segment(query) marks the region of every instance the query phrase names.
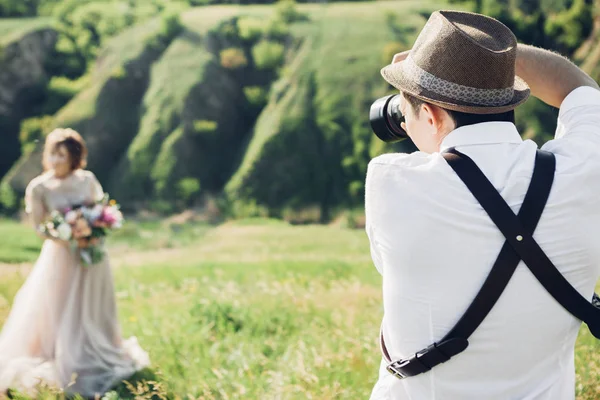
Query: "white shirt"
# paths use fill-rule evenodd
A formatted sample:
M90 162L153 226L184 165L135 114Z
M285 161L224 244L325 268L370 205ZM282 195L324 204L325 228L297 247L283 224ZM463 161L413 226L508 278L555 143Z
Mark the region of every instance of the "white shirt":
M430 154L417 152L410 154L386 154L371 160L367 171L365 209L373 262L383 277L383 296L384 314L382 328L389 353L394 360L403 359L441 339L464 313L487 276L505 240L483 209L439 153ZM504 292L485 320L469 339L470 345L464 352L424 374L400 380L388 373L382 360L379 379L371 395L371 400L495 400L522 399L566 400L575 398L574 346L581 322L566 311L549 295L525 265L521 262ZM600 268L600 92L590 87L582 87L573 91L564 101L560 109L556 138L542 147L556 155L556 174L548 202L534 235L535 239L560 271L579 292L591 300ZM517 214L530 182L537 145L531 140L523 141L512 123L493 122L462 127L451 132L443 141L441 152L452 146L472 158Z

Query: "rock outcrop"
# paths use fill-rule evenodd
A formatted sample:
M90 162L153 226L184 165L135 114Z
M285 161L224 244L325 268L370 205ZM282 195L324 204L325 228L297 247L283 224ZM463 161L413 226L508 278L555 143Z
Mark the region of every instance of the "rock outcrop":
M43 96L47 82L49 78L45 65L52 55L57 38L57 32L49 28L41 28L27 33L2 48L0 56L0 133L2 137L2 146L0 146L0 178L8 171L21 155L21 146L19 140L19 130L21 120L31 115L28 105L35 103L37 99Z

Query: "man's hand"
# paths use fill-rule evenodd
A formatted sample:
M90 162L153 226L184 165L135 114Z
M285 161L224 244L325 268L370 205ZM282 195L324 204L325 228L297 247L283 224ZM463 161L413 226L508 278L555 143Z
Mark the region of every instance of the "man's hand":
M403 61L407 58L410 52L410 50L407 50L400 53L395 54L392 61L392 64Z

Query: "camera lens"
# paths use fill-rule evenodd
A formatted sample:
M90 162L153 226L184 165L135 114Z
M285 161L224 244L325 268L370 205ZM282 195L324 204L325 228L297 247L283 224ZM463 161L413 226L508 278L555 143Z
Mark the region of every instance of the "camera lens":
M370 111L370 121L372 129L376 136L383 141L388 143L400 141L408 137L406 131L401 127L401 123L405 121L404 117L400 110L400 94L383 97L378 99L372 104Z
M401 123L405 121L404 117L400 110L400 95L394 95L390 100L386 108L386 112L390 126L400 134L404 134L404 130L401 127Z

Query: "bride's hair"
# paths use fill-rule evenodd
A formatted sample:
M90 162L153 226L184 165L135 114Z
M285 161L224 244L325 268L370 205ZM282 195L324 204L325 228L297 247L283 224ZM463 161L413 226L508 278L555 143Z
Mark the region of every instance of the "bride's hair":
M67 129L59 128L51 132L47 137L45 143L42 162L44 170L48 170L51 169L49 158L52 152L54 152L58 147L63 146L67 149L71 163L71 168L74 170L86 167L87 161L87 148L85 142L79 133L72 129L68 128Z

